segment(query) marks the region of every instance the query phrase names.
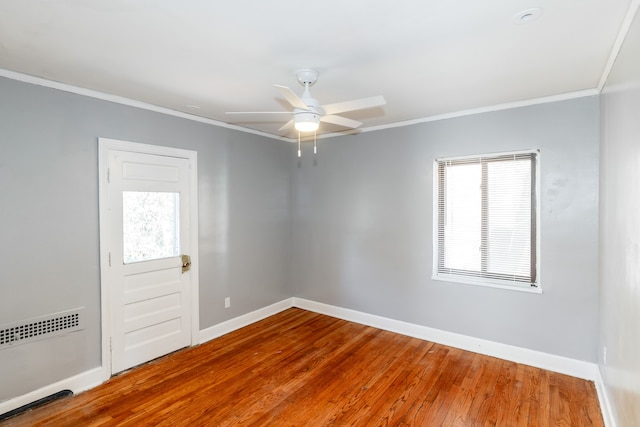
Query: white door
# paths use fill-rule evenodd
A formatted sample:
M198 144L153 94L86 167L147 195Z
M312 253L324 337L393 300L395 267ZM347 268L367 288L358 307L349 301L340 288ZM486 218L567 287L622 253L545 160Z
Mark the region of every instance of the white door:
M107 213L109 264L107 273L110 323L111 373L116 373L191 344L191 272L185 257L190 251L190 163L188 159L168 156L115 150L109 150L107 154Z

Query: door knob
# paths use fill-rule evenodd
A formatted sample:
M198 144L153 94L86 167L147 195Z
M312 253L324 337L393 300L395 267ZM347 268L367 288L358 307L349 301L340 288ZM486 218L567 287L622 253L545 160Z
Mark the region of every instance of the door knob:
M189 255L182 254L181 256L182 262L182 273L184 273L190 270L191 264L191 260Z

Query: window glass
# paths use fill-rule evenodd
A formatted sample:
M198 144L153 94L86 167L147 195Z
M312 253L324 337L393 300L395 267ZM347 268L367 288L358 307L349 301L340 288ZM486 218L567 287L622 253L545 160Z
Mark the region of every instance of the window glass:
M481 244L482 235L481 230L482 223L481 208L481 170L475 165L462 164L455 166L450 166L447 171L446 192L446 208L444 212L446 216L443 233L446 238L445 252L443 260L447 268L459 270L480 270L481 264L478 249Z
M179 216L179 193L165 192L145 192L123 191L123 251L125 264L143 261L173 257L180 255Z

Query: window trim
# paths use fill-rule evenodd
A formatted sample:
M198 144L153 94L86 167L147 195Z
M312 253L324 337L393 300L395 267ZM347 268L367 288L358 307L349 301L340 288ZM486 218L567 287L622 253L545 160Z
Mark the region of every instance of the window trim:
M433 234L432 279L438 281L452 282L456 283L525 292L542 294L541 279L541 220L540 216L541 210L541 179L540 175L541 149L529 149L471 155L455 156L446 156L435 158L433 164ZM439 162L487 158L526 154L535 154L534 166L535 200L532 216L535 220L535 230L534 234L535 242L535 261L534 266L536 274L536 285L515 282L509 283L503 280L499 280L483 277L477 277L438 272L439 261L440 257L438 237L439 217Z

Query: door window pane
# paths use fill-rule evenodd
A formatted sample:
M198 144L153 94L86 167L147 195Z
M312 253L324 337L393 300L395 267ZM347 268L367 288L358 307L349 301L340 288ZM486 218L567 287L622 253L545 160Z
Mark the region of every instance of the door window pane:
M179 236L179 193L157 192L145 192L123 191L123 250L124 264L173 257L180 255Z

